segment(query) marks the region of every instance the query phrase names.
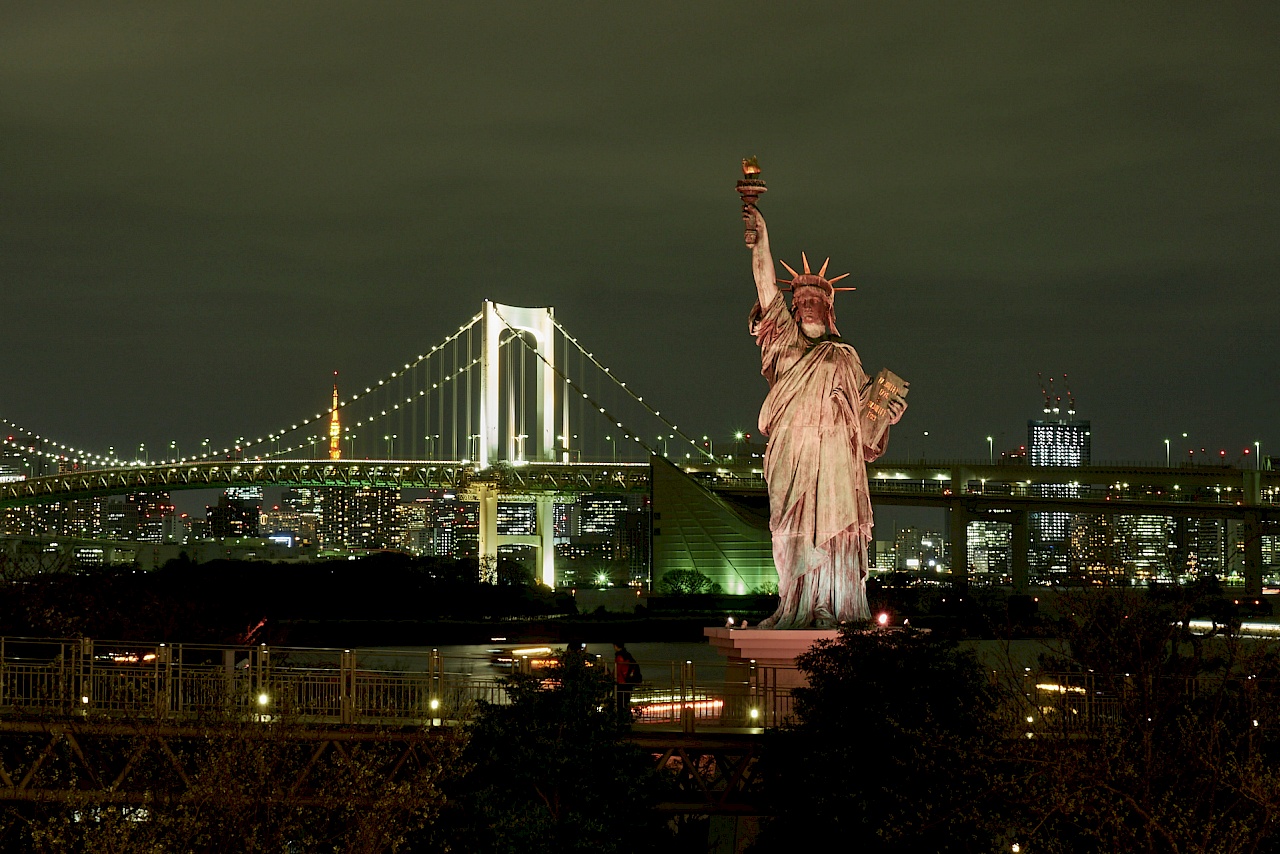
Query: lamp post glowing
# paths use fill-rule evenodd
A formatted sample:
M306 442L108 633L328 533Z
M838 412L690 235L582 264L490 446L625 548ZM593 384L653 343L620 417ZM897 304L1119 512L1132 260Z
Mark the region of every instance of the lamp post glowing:
M1166 468L1170 467L1170 441L1167 437L1164 441L1166 448Z
M989 448L989 464L993 464L993 437L989 435L986 438L988 442Z
M1256 441L1253 443L1255 451L1255 469L1261 470L1261 465L1260 442Z
M715 458L713 441L705 434L702 438L707 449L707 454L714 463Z
M616 463L616 445L612 436L606 436L605 439L610 444L611 450L611 457L612 461Z

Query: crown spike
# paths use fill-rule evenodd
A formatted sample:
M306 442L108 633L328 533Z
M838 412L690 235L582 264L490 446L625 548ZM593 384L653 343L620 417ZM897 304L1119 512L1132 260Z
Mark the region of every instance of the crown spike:
M851 275L851 273L846 273L828 280L829 284L832 284L845 278Z
M793 278L797 277L799 274L784 261L779 258L779 262L786 268Z
M812 273L806 254L802 250L802 258L804 270L804 274L808 275Z
M826 271L829 264L830 258L828 257L823 263L821 268L819 271L818 276L821 277L825 276Z

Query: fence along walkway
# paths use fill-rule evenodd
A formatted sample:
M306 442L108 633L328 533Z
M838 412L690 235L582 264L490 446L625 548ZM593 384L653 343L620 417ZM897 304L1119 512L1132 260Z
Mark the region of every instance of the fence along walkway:
M224 646L0 637L0 718L44 716L180 723L212 719L351 725L428 726L469 718L479 702L508 703L502 678L514 668L535 674L553 662L556 652L547 647L510 650L495 656L446 656L438 650L332 649L262 646ZM698 668L691 662L642 662L647 680L628 693L635 721L638 727L690 732L707 728L755 729L780 724L790 712L789 689L780 687L775 668Z
M503 679L513 668L536 674L553 664L558 653L549 647L510 648L491 656L446 656L438 650L339 649L118 642L0 637L0 724L37 717L179 724L216 720L334 725L436 726L470 718L479 702L507 704ZM798 683L794 670L753 665L710 665L641 659L645 680L628 692L635 730L662 732L750 732L783 724L793 712L790 685ZM1218 679L1185 679L1144 688L1126 675L1034 673L1029 671L989 673L1001 698L999 710L1013 737L1071 737L1122 722L1125 708L1137 695L1191 696L1216 686ZM1226 680L1253 706L1256 727L1276 725L1275 684L1251 676Z

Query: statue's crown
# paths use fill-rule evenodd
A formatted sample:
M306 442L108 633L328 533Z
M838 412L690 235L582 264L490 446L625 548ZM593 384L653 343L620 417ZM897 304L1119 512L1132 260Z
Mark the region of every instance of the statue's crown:
M826 259L818 272L814 274L811 269L806 255L802 251L803 273L798 273L784 261L778 260L792 276L791 280L778 281L779 289L794 292L801 288L815 288L821 291L828 301L833 301L835 291L854 291L856 287L834 287L834 283L847 277L851 274L846 273L828 280L825 275L830 259Z

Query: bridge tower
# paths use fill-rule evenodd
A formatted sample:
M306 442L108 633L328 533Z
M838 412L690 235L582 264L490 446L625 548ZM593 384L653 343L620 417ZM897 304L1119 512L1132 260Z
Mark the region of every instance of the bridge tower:
M534 368L535 386L538 390L535 403L537 428L534 435L527 437L532 440L532 449L522 443L518 455L528 460L553 461L557 458L555 442L555 391L556 385L553 311L552 307L522 307L503 305L487 299L484 303L482 323L480 441L477 463L484 470L500 458L501 438L508 437L509 458L517 459L515 414L508 406L504 422L499 406L501 374L499 352L505 334L530 333L538 356ZM562 435L569 436L567 405L563 414Z

